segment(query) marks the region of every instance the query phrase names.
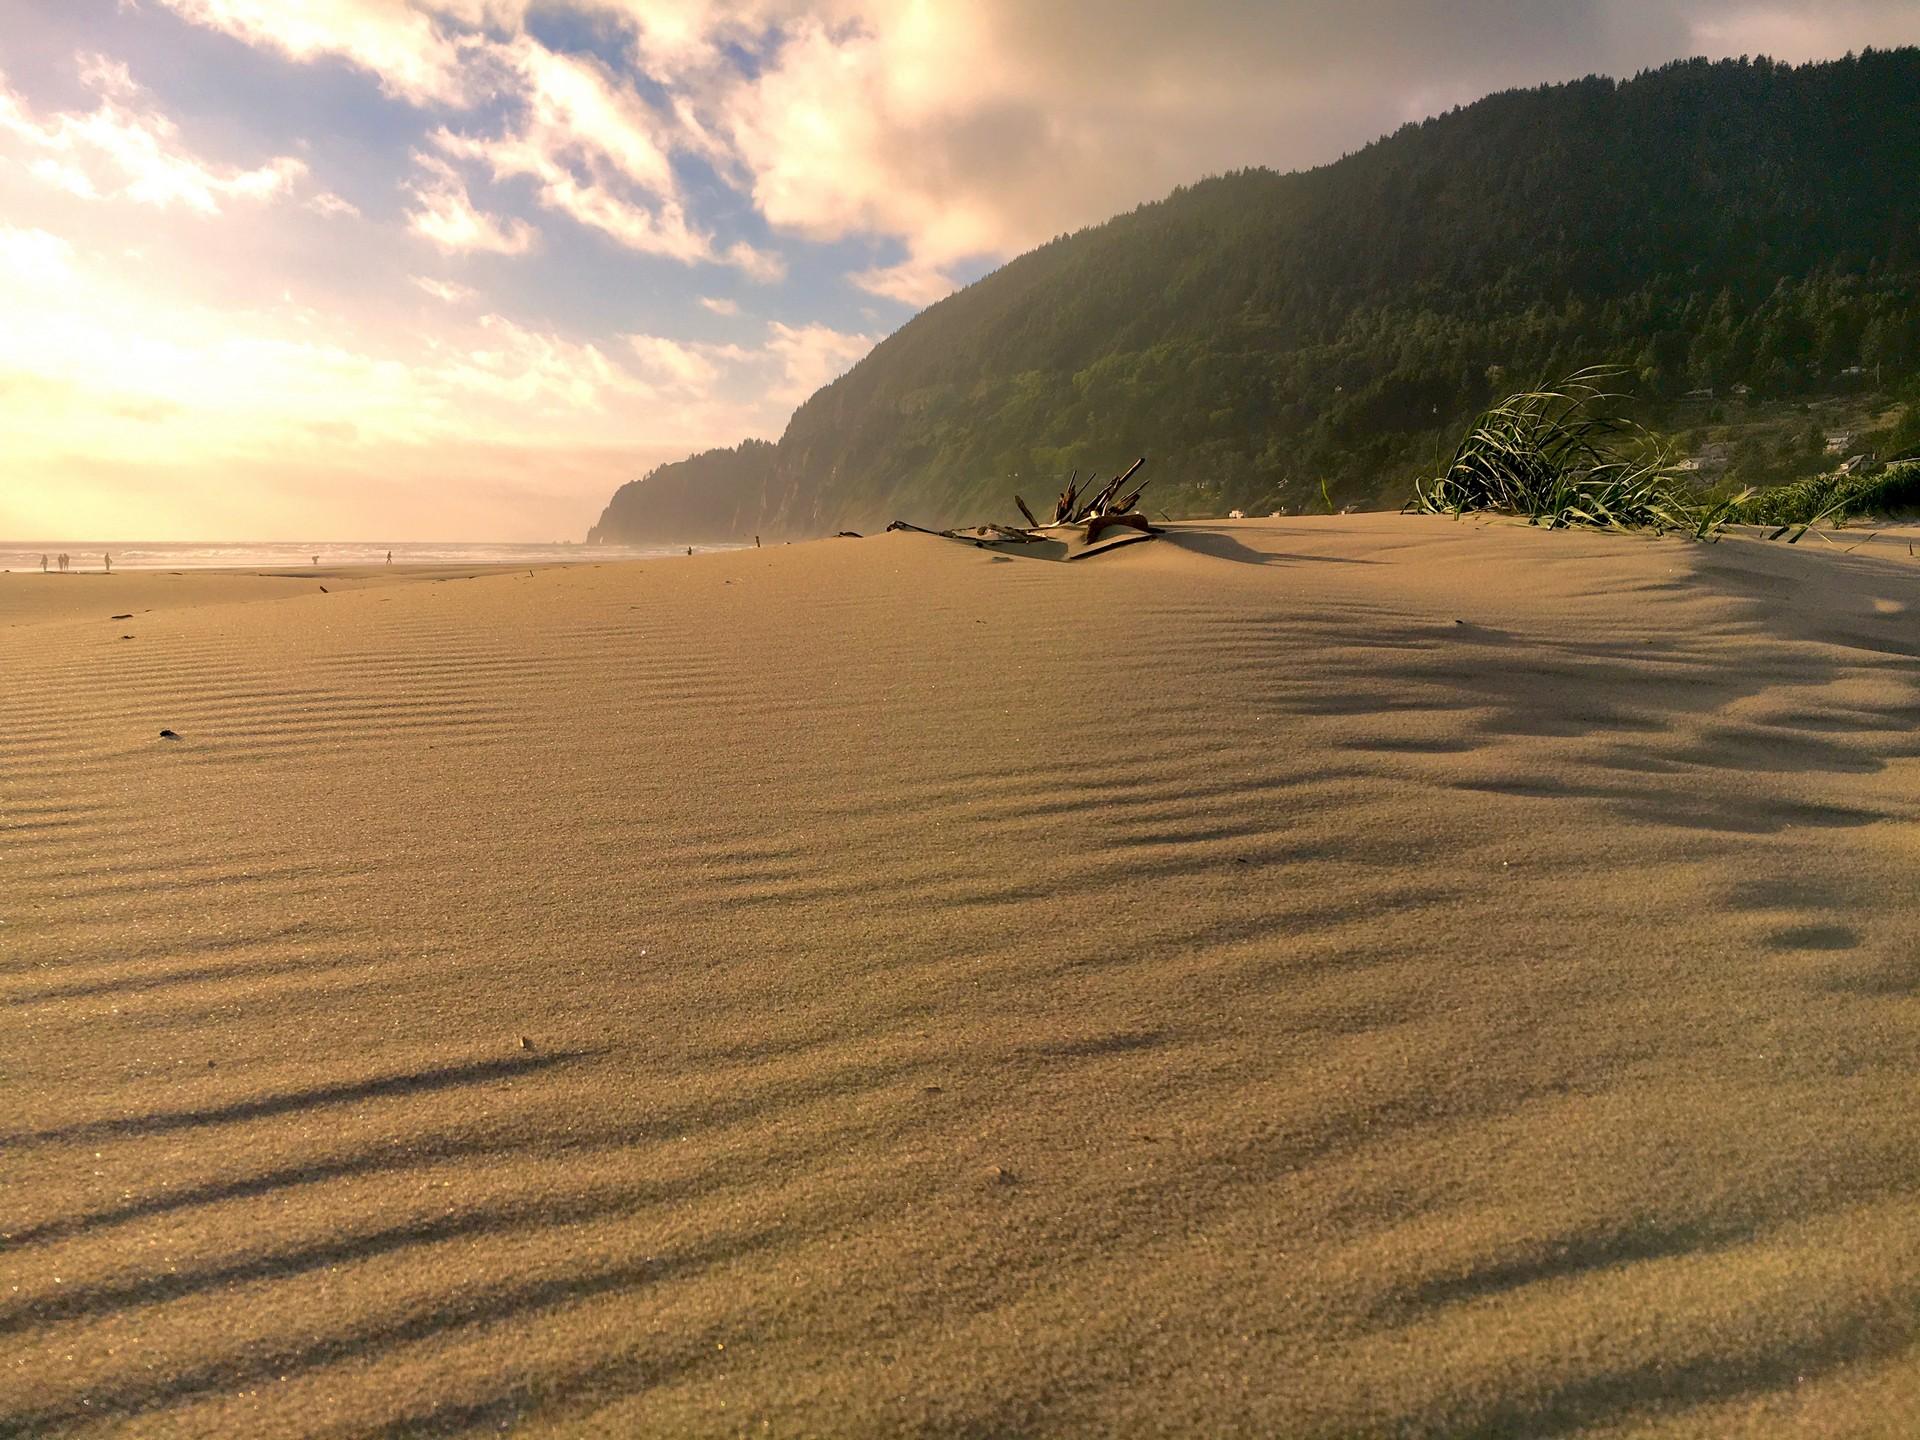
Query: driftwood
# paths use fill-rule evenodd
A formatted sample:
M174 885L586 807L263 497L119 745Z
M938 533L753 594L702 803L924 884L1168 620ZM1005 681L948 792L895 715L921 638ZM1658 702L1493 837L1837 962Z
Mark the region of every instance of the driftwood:
M1076 491L1071 482L1058 503L1053 523L1075 523L1115 512L1130 511L1144 489L1144 482L1127 500L1118 505L1114 503L1119 491L1145 464L1145 457L1140 457L1126 471L1110 480L1091 501L1076 505Z
M1118 528L1134 529L1150 535L1158 533L1148 522L1145 517L1137 513L1098 515L1087 522L1087 542L1092 545L1106 530Z
M966 529L932 530L902 521L893 521L887 528L889 532L900 531L934 535L944 538L965 540L976 544L997 543L1027 544L1044 542L1047 537L1022 529L992 524Z
M1024 528L991 523L966 529L929 530L900 520L888 525L888 531L903 530L971 542L977 546L1044 544L1067 548L1063 558L1072 558L1113 530L1131 530L1145 537L1160 534L1136 508L1147 483L1143 480L1122 498L1121 493L1146 464L1143 456L1095 491L1091 476L1083 488L1076 468L1057 498L1052 520L1043 526L1022 496L1016 494L1012 498L1028 525ZM1084 524L1084 533L1077 536L1059 533Z
M1086 524L1086 543L1091 545L1105 532L1115 528L1134 529L1147 536L1160 533L1136 508L1147 483L1144 479L1122 498L1121 493L1145 465L1145 457L1140 457L1089 497L1080 489L1076 470L1056 503L1053 526ZM1016 501L1030 522L1034 517L1017 495ZM1089 490L1093 483L1091 479L1087 482Z

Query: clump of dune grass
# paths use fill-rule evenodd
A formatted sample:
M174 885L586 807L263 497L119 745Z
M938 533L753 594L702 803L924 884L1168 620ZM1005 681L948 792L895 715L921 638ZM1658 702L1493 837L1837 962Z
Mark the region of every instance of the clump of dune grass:
M1850 518L1920 509L1920 462L1894 465L1872 475L1834 473L1747 494L1733 509L1732 519L1740 523L1774 527L1768 539L1787 537L1792 544L1816 526L1841 523Z
M1670 455L1649 432L1618 414L1623 397L1602 387L1621 372L1588 367L1554 385L1509 396L1478 416L1441 475L1416 484L1409 510L1439 514L1494 513L1512 515L1547 528L1648 529L1657 532L1681 530L1709 539L1734 510L1729 501L1706 507L1693 500L1676 475Z

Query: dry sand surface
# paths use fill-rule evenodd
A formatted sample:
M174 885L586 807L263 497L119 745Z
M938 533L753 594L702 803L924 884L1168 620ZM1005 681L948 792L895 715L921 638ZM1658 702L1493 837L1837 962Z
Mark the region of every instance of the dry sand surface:
M0 576L0 1434L173 1436L708 1435L1916 1435L1920 1413L1920 567L1893 536L1861 549L1635 539L1380 515L1195 527L1082 564L1043 564L907 534L628 564L476 576Z

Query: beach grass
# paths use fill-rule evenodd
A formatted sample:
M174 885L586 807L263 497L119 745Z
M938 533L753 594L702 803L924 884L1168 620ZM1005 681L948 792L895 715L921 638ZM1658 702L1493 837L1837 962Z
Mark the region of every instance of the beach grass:
M1731 517L1741 523L1775 527L1775 538L1797 539L1812 527L1863 517L1920 509L1920 461L1893 465L1872 474L1827 474L1737 497L1732 503Z
M1626 396L1604 388L1622 372L1595 366L1578 371L1556 384L1508 396L1476 417L1439 476L1416 483L1407 511L1455 516L1478 513L1511 515L1548 529L1579 528L1685 533L1702 540L1716 539L1732 524L1767 527L1765 538L1795 543L1816 527L1870 515L1889 515L1920 507L1920 462L1898 463L1870 474L1831 473L1768 489L1743 488L1714 499L1690 490L1661 439L1619 413Z
M1508 396L1476 417L1440 476L1416 484L1409 510L1433 514L1502 513L1548 528L1648 529L1711 536L1721 519L1720 508L1704 509L1686 493L1675 472L1671 456L1653 435L1618 412L1624 397L1604 387L1621 372L1596 366L1575 372L1556 384Z

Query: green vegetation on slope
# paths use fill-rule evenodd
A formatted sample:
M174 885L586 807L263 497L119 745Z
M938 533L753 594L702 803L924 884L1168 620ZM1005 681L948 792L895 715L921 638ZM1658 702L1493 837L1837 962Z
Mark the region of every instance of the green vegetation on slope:
M1587 369L1551 388L1512 395L1486 410L1471 424L1442 475L1415 485L1410 509L1439 514L1494 512L1516 515L1548 528L1567 527L1685 529L1708 535L1737 501L1706 509L1698 507L1679 481L1669 455L1653 436L1618 415L1613 405L1623 398L1598 388L1618 372Z
M1827 474L1794 484L1772 488L1747 497L1733 507L1733 518L1744 523L1774 526L1822 525L1859 517L1920 510L1920 462L1906 462L1867 474Z
M1920 508L1920 461L1837 471L1758 491L1748 488L1715 496L1688 484L1668 444L1619 413L1625 397L1599 387L1619 378L1619 371L1588 368L1546 388L1510 395L1473 419L1441 474L1415 483L1407 509L1432 515L1505 514L1551 529L1578 527L1686 532L1710 540L1732 524L1763 525L1795 544L1811 528L1860 516Z
M829 533L905 516L927 524L993 518L1014 489L1149 454L1159 503L1172 513L1317 507L1324 482L1337 502L1397 504L1465 418L1522 383L1602 357L1627 369L1634 388L1656 405L1677 406L1701 389L1767 404L1850 386L1893 387L1920 372L1920 189L1911 182L1920 143L1920 51L1909 49L1796 68L1764 61L1681 62L1624 83L1599 78L1494 97L1402 131L1326 168L1288 176L1257 170L1212 179L1024 256L923 313L799 409L778 446L752 445L661 468L615 495L594 538L642 540Z

